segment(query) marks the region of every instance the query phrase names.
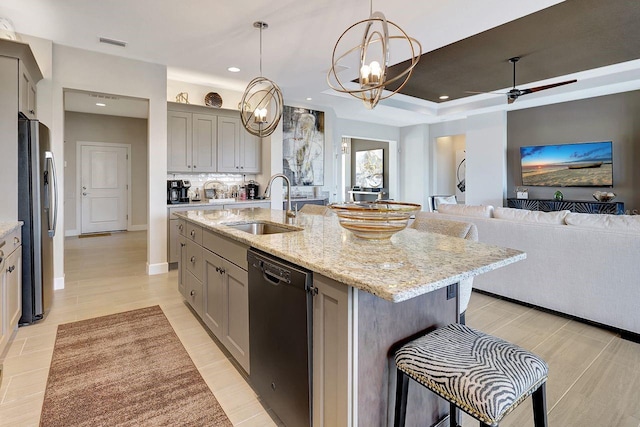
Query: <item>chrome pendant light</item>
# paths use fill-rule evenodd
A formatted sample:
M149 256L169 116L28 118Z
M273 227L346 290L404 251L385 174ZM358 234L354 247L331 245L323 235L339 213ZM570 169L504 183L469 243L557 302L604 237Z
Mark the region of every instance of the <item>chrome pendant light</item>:
M262 76L262 30L268 28L268 24L261 21L253 22L254 27L260 29L260 76L250 81L242 97L241 104L241 116L242 124L249 133L259 137L263 137L271 135L275 130L282 116L283 108L283 99L281 90L274 82Z
M369 18L355 23L346 29L338 39L333 50L331 67L327 75L327 81L330 87L339 92L345 93L362 100L367 109L374 109L380 100L388 98L402 89L408 81L422 54L422 47L418 40L411 37L396 24L386 19L382 12L373 12L371 1ZM394 39L405 43L404 49L411 53L411 58L407 68L394 77L389 79L388 72L391 44ZM359 75L356 83L352 79L344 83L338 75L340 71L350 67L342 64L354 59L354 55L359 55ZM353 33L363 27L364 31L360 44L350 48L342 48L349 38L353 39ZM384 90L388 85L400 81L404 79L394 91ZM394 34L390 35L389 29L393 30Z

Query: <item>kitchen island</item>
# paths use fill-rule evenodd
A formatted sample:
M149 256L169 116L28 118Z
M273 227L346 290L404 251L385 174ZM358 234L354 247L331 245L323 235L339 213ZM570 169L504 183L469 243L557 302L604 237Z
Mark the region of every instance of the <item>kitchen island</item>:
M181 258L180 273L183 294L210 328L219 324L207 312L207 299L215 294L207 291L207 269L197 265L198 254L216 253L228 261L228 267L239 266L236 282L246 281L246 249L251 247L312 271L316 294L313 305L313 425L383 426L390 423L393 411L395 373L392 358L394 348L418 334L458 320L457 300L450 292L458 281L501 267L525 258L523 252L409 229L403 230L387 240L371 241L359 239L340 227L337 217L299 214L288 226L295 231L264 235L255 235L230 227L231 224L254 222L285 224L284 211L264 209L189 211L176 214L185 223L184 254ZM417 388L410 393L408 425L432 425L448 412L448 406ZM229 338L214 332L240 364L251 375L247 354L250 350L246 344L243 348L244 333ZM193 273L201 275L193 286L185 285ZM239 320L228 331L238 331ZM215 272L232 270L216 267ZM233 322L227 310L226 320ZM248 307L242 314L248 316Z

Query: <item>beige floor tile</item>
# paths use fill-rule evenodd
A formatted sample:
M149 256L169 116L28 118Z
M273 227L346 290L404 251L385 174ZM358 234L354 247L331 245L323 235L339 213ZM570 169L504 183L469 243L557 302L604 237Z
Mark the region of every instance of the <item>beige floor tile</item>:
M29 371L23 374L16 375L12 375L7 384L6 391L2 396L1 403L4 404L42 393L46 387L49 369L47 368Z
M41 410L44 398L44 390L40 393L4 404L0 404L0 427L35 427L39 425Z
M227 359L227 357L213 341L205 342L199 345L186 347L187 350L196 367L201 368Z
M239 427L278 427L279 425L275 423L268 413L264 412L266 413L261 413L242 422L236 425Z
M27 354L15 356L10 358L6 358L3 363L5 371L5 375L11 376L24 374L25 373L45 368L48 369L50 365L53 349L36 350Z

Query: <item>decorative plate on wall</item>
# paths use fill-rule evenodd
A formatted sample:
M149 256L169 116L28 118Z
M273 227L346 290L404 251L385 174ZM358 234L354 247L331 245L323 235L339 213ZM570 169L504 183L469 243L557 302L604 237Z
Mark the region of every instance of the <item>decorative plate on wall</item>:
M204 101L206 106L215 107L215 108L219 108L221 107L223 102L222 98L218 93L214 92L209 92L205 97Z

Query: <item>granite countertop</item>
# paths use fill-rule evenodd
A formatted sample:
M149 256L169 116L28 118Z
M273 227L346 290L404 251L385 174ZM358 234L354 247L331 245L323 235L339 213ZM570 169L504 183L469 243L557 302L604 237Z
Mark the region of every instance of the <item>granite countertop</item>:
M339 225L337 216L307 215L301 212L291 225L301 228L301 231L267 235L254 235L228 227L223 224L252 221L263 221L284 224L285 220L283 211L255 208L208 211L194 210L181 212L176 215L225 236L276 256L343 283L371 293L388 301L399 302L433 291L473 276L525 259L526 254L520 251L411 229L406 229L385 240L366 240L357 238Z
M0 239L4 238L6 236L14 231L20 227L23 223L22 221L0 221Z

